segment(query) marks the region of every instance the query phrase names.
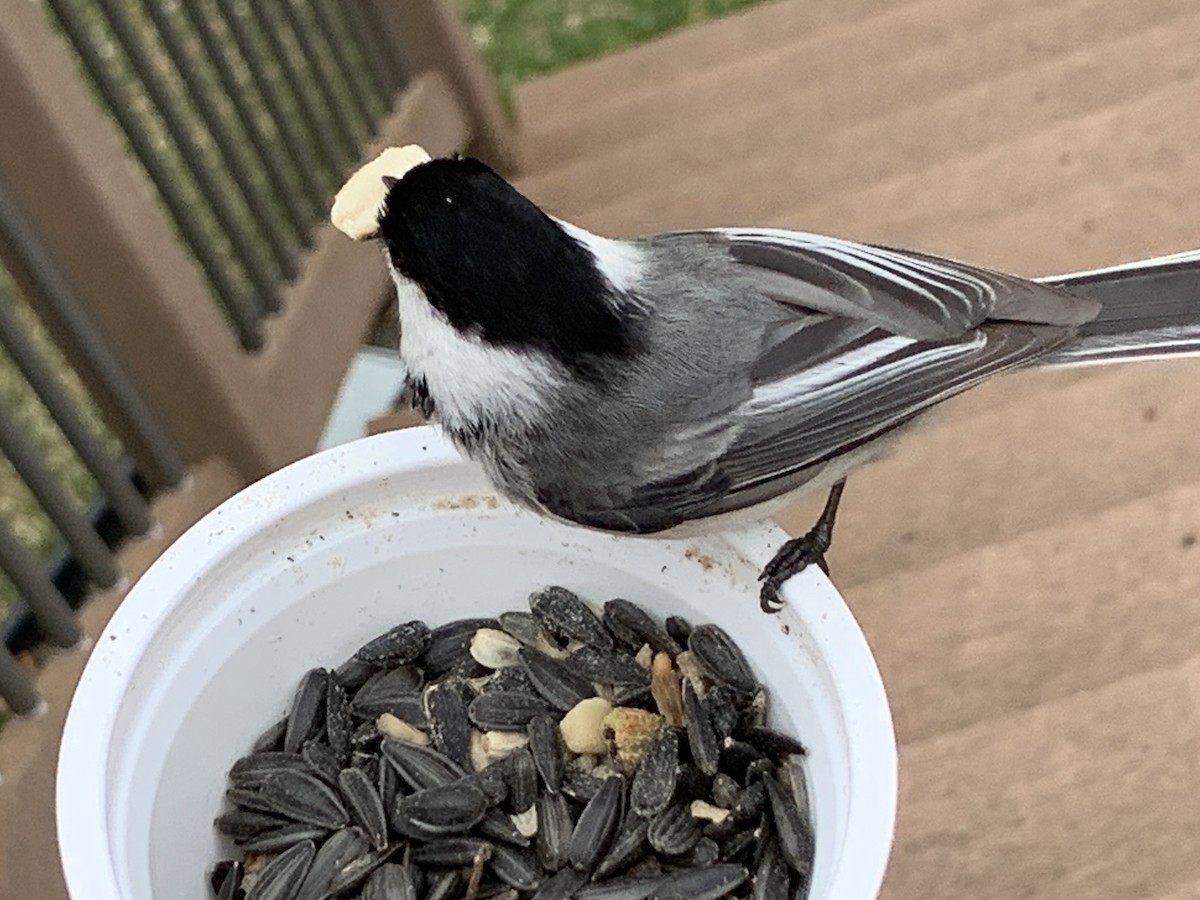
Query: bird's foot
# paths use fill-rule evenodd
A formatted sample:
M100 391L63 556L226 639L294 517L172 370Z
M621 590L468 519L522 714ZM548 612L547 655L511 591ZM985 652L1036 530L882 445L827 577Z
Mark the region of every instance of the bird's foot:
M775 614L785 605L780 593L781 586L792 577L802 572L810 565L815 564L828 576L829 570L824 556L831 546L834 522L844 486L843 480L832 487L823 511L812 529L801 537L788 540L766 565L758 579L763 583L760 592L760 607L764 613Z

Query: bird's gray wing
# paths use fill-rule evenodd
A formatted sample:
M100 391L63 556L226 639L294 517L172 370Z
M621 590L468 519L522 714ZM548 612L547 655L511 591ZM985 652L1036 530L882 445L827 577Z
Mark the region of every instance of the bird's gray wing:
M749 364L750 394L725 424L731 439L706 464L643 484L621 501L591 511L596 524L611 528L625 522L624 530L655 531L686 521L752 506L800 488L834 460L862 448L940 402L997 373L1018 366L1049 351L1074 335L1076 324L1095 316L1095 304L1031 282L932 257L792 232L725 230L659 236L668 243L707 242L703 254L711 264L715 250L740 280L777 303L780 317L767 328L760 354Z

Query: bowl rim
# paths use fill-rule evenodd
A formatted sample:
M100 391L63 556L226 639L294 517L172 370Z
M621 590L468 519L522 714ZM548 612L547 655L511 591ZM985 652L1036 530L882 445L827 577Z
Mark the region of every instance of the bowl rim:
M79 900L124 900L111 857L107 802L108 765L78 765L96 758L96 747L108 743L126 685L174 605L162 603L163 596L176 597L186 590L195 572L248 538L314 502L320 496L346 491L381 478L415 469L471 465L452 444L427 425L362 438L300 459L248 486L202 517L173 542L132 586L93 647L104 651L89 658L70 704L60 744L56 778L56 817L60 860L70 896ZM803 603L815 591L826 596L822 615L807 625L838 649L839 667L837 683L848 728L859 738L847 743L851 769L860 780L852 790L850 815L858 824L858 840L848 838L834 872L840 898L876 897L881 887L892 848L898 800L898 759L893 720L880 672L865 637L844 599L822 572L813 567L782 586L784 600ZM760 566L786 533L771 521L720 533L737 552ZM436 503L437 494L421 495L420 505ZM109 643L107 637L120 631L123 639Z

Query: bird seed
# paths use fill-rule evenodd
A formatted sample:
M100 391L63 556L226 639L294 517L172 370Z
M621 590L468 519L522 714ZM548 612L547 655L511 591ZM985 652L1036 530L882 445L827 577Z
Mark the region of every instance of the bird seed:
M814 843L800 741L767 726L768 698L743 653L723 629L670 616L664 623L627 599L609 600L599 612L567 588L552 585L530 596L529 611L509 611L494 619L464 619L432 627L421 621L405 622L366 643L336 669L312 669L301 677L287 715L267 728L229 771L225 805L214 826L236 851L213 866L207 879L217 900L771 900L803 900L809 891Z

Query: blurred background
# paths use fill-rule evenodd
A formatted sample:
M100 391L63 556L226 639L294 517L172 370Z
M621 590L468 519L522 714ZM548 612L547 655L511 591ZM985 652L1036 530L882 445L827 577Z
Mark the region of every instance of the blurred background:
M0 56L0 721L0 898L63 898L53 834L53 771L58 733L87 648L127 588L175 536L236 490L314 449L413 421L395 412L397 324L378 252L346 241L325 224L329 201L347 173L387 144L419 142L435 153L470 152L493 164L548 211L607 235L720 224L790 227L923 249L1030 276L1090 268L1200 247L1200 10L1188 0L468 0L4 0ZM868 634L891 695L901 747L902 797L887 898L1187 898L1200 896L1200 546L1200 364L1186 361L1016 375L952 401L929 429L850 482L831 559L832 575ZM784 524L805 531L817 502L789 511Z

